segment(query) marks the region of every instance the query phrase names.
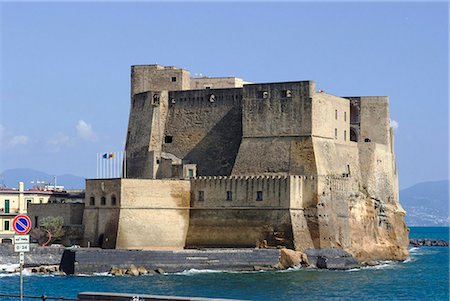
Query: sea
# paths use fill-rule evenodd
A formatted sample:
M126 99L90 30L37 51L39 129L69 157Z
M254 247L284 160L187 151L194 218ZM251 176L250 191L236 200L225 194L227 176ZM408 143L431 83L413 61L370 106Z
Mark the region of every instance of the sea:
M70 298L76 298L78 292L115 292L141 294L240 299L241 300L449 300L449 247L412 247L410 251L410 256L405 262L385 262L377 266L342 271L320 270L305 268L295 268L283 271L237 272L202 270L190 270L177 273L158 275L148 275L135 277L129 276L87 275L75 276L39 276L28 274L24 276L24 295L41 296L41 295ZM410 238L428 238L449 240L449 227L411 227ZM0 274L0 297L1 301L18 300L18 298L1 296L5 294L19 294L19 276L15 274Z

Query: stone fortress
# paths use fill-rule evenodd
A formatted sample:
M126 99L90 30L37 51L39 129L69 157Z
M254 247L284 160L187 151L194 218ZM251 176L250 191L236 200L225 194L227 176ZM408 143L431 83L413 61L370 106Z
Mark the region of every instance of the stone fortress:
M208 247L285 247L296 250L336 248L345 250L360 260L383 259L403 260L408 256L408 230L404 221L405 213L399 202L397 173L393 144L393 130L390 125L388 96L339 97L316 90L314 81L300 81L273 83L250 83L234 77L214 78L191 78L188 70L158 65L140 65L131 67L131 105L126 145L126 178L86 180L85 244L107 248L130 249L174 249Z

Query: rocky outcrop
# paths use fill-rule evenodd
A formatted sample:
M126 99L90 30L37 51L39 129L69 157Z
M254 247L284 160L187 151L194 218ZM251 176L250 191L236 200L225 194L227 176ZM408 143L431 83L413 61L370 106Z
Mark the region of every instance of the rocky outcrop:
M329 248L325 249L307 249L305 252L307 256L309 262L311 266L321 269L330 269L343 270L355 268L359 266L358 262L352 255L345 251L341 249L336 249Z
M424 246L434 246L445 247L449 246L449 241L444 240L426 239L410 239L410 245L415 246L413 247Z
M286 269L292 267L296 267L300 266L305 267L309 265L308 260L306 254L302 252L284 248L280 250L280 261L278 266L282 269Z

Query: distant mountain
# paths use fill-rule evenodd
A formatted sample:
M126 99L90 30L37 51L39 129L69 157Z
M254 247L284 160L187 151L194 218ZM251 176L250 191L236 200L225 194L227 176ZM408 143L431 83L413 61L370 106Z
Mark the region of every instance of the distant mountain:
M31 181L42 181L53 184L55 175L48 174L44 172L26 168L19 168L15 169L10 169L3 171L0 175L0 184L13 188L18 188L18 181L24 182L26 189L30 188L36 184L32 185ZM64 186L65 189L85 189L85 178L69 174L65 174L63 175L56 175L57 186Z
M400 201L407 213L406 218L406 222L408 226L449 226L450 219L449 216L449 180L442 180L444 181L428 182L419 183L413 186L400 191Z

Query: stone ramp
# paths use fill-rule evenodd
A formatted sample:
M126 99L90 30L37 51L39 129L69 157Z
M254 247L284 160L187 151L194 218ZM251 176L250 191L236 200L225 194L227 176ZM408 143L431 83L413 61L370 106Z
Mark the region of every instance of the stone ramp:
M162 269L166 272L179 272L191 269L232 270L252 270L256 267L274 267L279 261L280 251L277 249L212 249L167 251L145 250L124 250L84 249L73 249L64 251L60 266L61 270L68 274L88 274L109 272L112 267L127 268L132 265L141 266L148 270L153 270Z

